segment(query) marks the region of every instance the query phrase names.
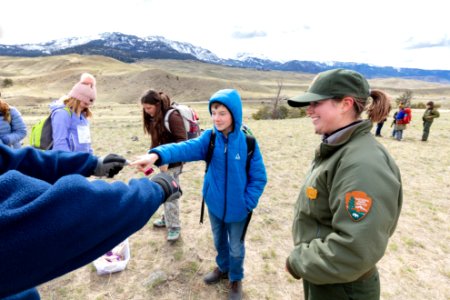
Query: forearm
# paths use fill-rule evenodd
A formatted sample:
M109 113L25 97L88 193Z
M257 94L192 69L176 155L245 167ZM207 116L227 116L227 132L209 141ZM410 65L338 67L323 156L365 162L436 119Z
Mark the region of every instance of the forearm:
M76 269L92 261L106 252L144 226L163 201L164 194L159 185L145 178L130 181L129 185L119 182L109 184L103 181L90 182L81 176L74 175L65 177L51 186L44 183L31 190L22 206L10 212L6 211L0 226L1 237L3 241L0 253L3 262L0 277L0 297L32 287ZM32 185L34 179L29 179L28 186ZM21 210L20 216L14 213Z
M168 144L157 147L150 150L149 149L149 153L155 153L159 156L159 160L155 162L157 166L164 165L172 163L183 162L195 161L204 159L206 151L203 151L202 141L198 139L193 139L184 142Z
M0 146L0 173L4 173L9 170L16 170L26 175L41 179L51 183L54 182L62 176L69 174L80 174L84 176L90 176L97 165L97 158L87 153L51 152L45 152L28 147L17 150L12 150L4 146Z

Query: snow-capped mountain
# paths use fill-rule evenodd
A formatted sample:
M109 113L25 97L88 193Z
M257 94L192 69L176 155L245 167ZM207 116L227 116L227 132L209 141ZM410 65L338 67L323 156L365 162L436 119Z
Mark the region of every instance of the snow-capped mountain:
M223 59L206 49L183 42L172 41L160 36L150 36L145 38L114 32L87 37L74 37L56 40L38 44L0 45L0 55L7 56L35 57L76 53L84 55L101 55L111 57L128 63L143 59L168 59L193 60L236 67L253 68L264 70L274 70L312 73L314 74L326 70L339 67L352 69L363 74L368 78L381 77L398 77L440 82L450 82L450 71L440 70L427 70L404 68L383 67L347 62L321 62L293 60L285 62L273 61L261 55L256 56L248 53L241 53L234 59Z

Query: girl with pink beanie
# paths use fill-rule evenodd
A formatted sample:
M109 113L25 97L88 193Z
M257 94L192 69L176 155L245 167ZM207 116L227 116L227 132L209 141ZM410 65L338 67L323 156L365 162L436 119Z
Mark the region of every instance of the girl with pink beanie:
M89 109L95 100L97 95L96 88L96 81L93 75L87 73L83 73L79 82L75 84L69 93L61 98L57 101L51 104L52 117L51 115L53 134L52 132L53 142L52 150L58 150L74 152L93 152L91 145L91 138L88 118L92 117L92 113Z

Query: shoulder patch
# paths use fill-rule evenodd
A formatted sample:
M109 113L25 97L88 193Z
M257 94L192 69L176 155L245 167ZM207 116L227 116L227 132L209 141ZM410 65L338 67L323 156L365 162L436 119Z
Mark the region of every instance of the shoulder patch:
M317 197L318 191L314 187L308 186L306 189L306 196L311 200L315 200Z
M361 191L352 191L345 194L345 202L346 208L352 220L357 222L361 220L369 213L372 206L372 200L365 192Z

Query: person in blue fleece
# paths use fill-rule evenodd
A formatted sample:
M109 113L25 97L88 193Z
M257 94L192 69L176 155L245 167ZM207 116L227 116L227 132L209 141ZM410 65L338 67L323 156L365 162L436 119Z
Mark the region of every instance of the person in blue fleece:
M267 182L267 176L261 153L257 143L251 160L248 175L246 171L247 145L245 133L241 130L242 122L242 110L241 97L235 89L224 89L215 93L209 100L209 110L215 127L205 131L200 137L183 142L164 145L152 149L146 154L130 164L142 171L148 170L153 164L162 165L181 161L185 162L202 160L206 159L211 136L213 130L216 136L215 145L209 167L205 175L203 187L203 196L207 205L215 246L217 253L216 259L217 267L203 278L206 284L218 283L221 279L229 278L231 287L230 299L242 299L242 280L244 276L244 269L245 243L241 238L249 214L256 206Z
M112 177L120 171L127 162L124 158L113 153L100 158L87 153L75 153L60 151L39 151L27 146L16 151L0 143L0 259L0 299L39 299L39 294L34 287L78 268L96 259L145 225L153 214L166 199L170 200L173 195L179 196L180 190L173 178L166 174L158 174L151 181L146 178L133 179L127 184L118 181L111 183L100 180L89 181L86 177L91 175Z

